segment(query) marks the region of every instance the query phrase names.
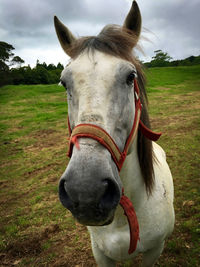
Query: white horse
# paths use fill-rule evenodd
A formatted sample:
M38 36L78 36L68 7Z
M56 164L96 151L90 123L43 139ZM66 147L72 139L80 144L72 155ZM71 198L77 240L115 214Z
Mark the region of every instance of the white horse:
M136 45L140 35L141 27L141 16L137 3L134 1L122 27L111 25L105 27L98 36L85 37L76 39L70 31L55 16L55 27L61 45L66 53L71 57L71 61L63 71L61 77L61 82L67 88L69 130L71 135L70 148L69 152L71 159L66 170L61 178L59 186L59 194L62 204L71 211L74 217L81 223L88 226L91 239L93 253L98 266L103 267L116 266L116 262L128 260L134 257L139 253L143 254L142 266L152 266L158 258L162 252L166 238L172 233L174 225L173 192L173 180L166 159L165 153L161 147L150 140L153 133L143 125L150 128L147 109L147 100L144 85L144 78L140 64L132 54L132 50ZM134 207L137 220L139 227L139 237L130 234L129 224L121 203L122 195L122 188ZM130 241L136 246L130 251ZM127 215L131 221L131 216Z

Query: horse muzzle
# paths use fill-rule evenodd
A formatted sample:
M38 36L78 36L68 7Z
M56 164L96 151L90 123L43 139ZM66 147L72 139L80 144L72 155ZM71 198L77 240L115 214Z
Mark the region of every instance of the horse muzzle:
M111 223L114 217L115 210L120 200L122 188L117 168L111 157L109 152L95 141L90 139L90 144L80 144L81 148L80 150L74 147L73 154L66 170L62 176L59 185L59 194L60 200L64 207L70 210L73 215L81 224L95 226L105 225ZM92 141L93 145L90 145Z

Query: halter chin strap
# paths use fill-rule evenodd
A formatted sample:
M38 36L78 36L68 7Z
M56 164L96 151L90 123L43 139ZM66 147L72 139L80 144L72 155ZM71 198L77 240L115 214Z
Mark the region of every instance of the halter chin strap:
M139 127L142 134L149 139L153 141L157 141L161 135L161 133L156 133L152 131L144 125L140 119L142 107L139 94L139 89L136 78L134 81L135 106L135 115L133 125L130 133L125 144L123 152L121 152L117 145L110 135L106 131L100 127L96 125L90 124L79 124L71 131L70 123L68 117L68 126L70 137L68 156L71 157L74 144L78 150L80 148L78 140L80 138L91 138L97 141L102 145L110 152L113 159L120 173L120 171L126 158L128 152L135 138L137 132ZM130 244L128 253L130 254L134 252L136 248L139 237L139 226L134 208L129 198L124 195L124 188L121 195L120 204L124 211L124 213L127 217L129 223L130 235Z

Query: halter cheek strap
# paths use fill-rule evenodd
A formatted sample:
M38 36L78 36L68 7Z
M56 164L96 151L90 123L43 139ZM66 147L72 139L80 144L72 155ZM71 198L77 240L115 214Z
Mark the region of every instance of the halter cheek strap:
M161 133L156 133L152 131L145 126L140 119L142 106L139 95L139 89L136 78L134 81L135 107L135 115L133 125L130 133L126 141L125 146L123 152L121 152L117 145L110 135L106 131L100 127L96 125L90 124L79 124L71 131L70 123L68 117L68 126L70 137L68 156L71 157L74 144L78 150L80 148L78 140L80 138L89 138L93 139L97 141L107 149L110 153L120 173L120 171L126 158L128 152L135 138L137 132L139 127L142 134L149 139L153 141L157 141L161 135ZM130 254L134 252L136 248L139 237L139 226L136 214L132 203L129 198L124 195L124 188L122 191L122 196L120 200L120 205L121 205L128 220L130 233L130 244L128 253Z

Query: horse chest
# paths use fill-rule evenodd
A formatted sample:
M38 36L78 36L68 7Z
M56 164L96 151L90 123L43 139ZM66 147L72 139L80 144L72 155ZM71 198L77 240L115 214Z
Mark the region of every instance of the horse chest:
M167 201L160 201L159 204L154 200L154 206L151 202L152 205L143 206L142 212L138 212L138 218L140 229L139 235L140 239L137 244L135 252L130 255L128 253L130 238L130 233L129 228L126 217L122 213L120 209L117 209L117 217L111 225L100 227L88 227L92 240L94 240L99 249L107 256L117 261L121 261L130 259L137 255L138 253L142 253L154 247L158 243L162 242L171 231L171 226L174 223L171 223L170 216L171 211ZM164 218L165 223L162 222ZM155 210L155 205L157 207Z
M131 257L130 256L128 253L130 236L129 229L128 225L124 225L123 227L117 227L107 226L99 228L92 228L92 229L88 226L91 237L95 242L99 249L107 256L118 261L122 261L127 259ZM135 252L131 256L137 254L138 250L138 247Z

